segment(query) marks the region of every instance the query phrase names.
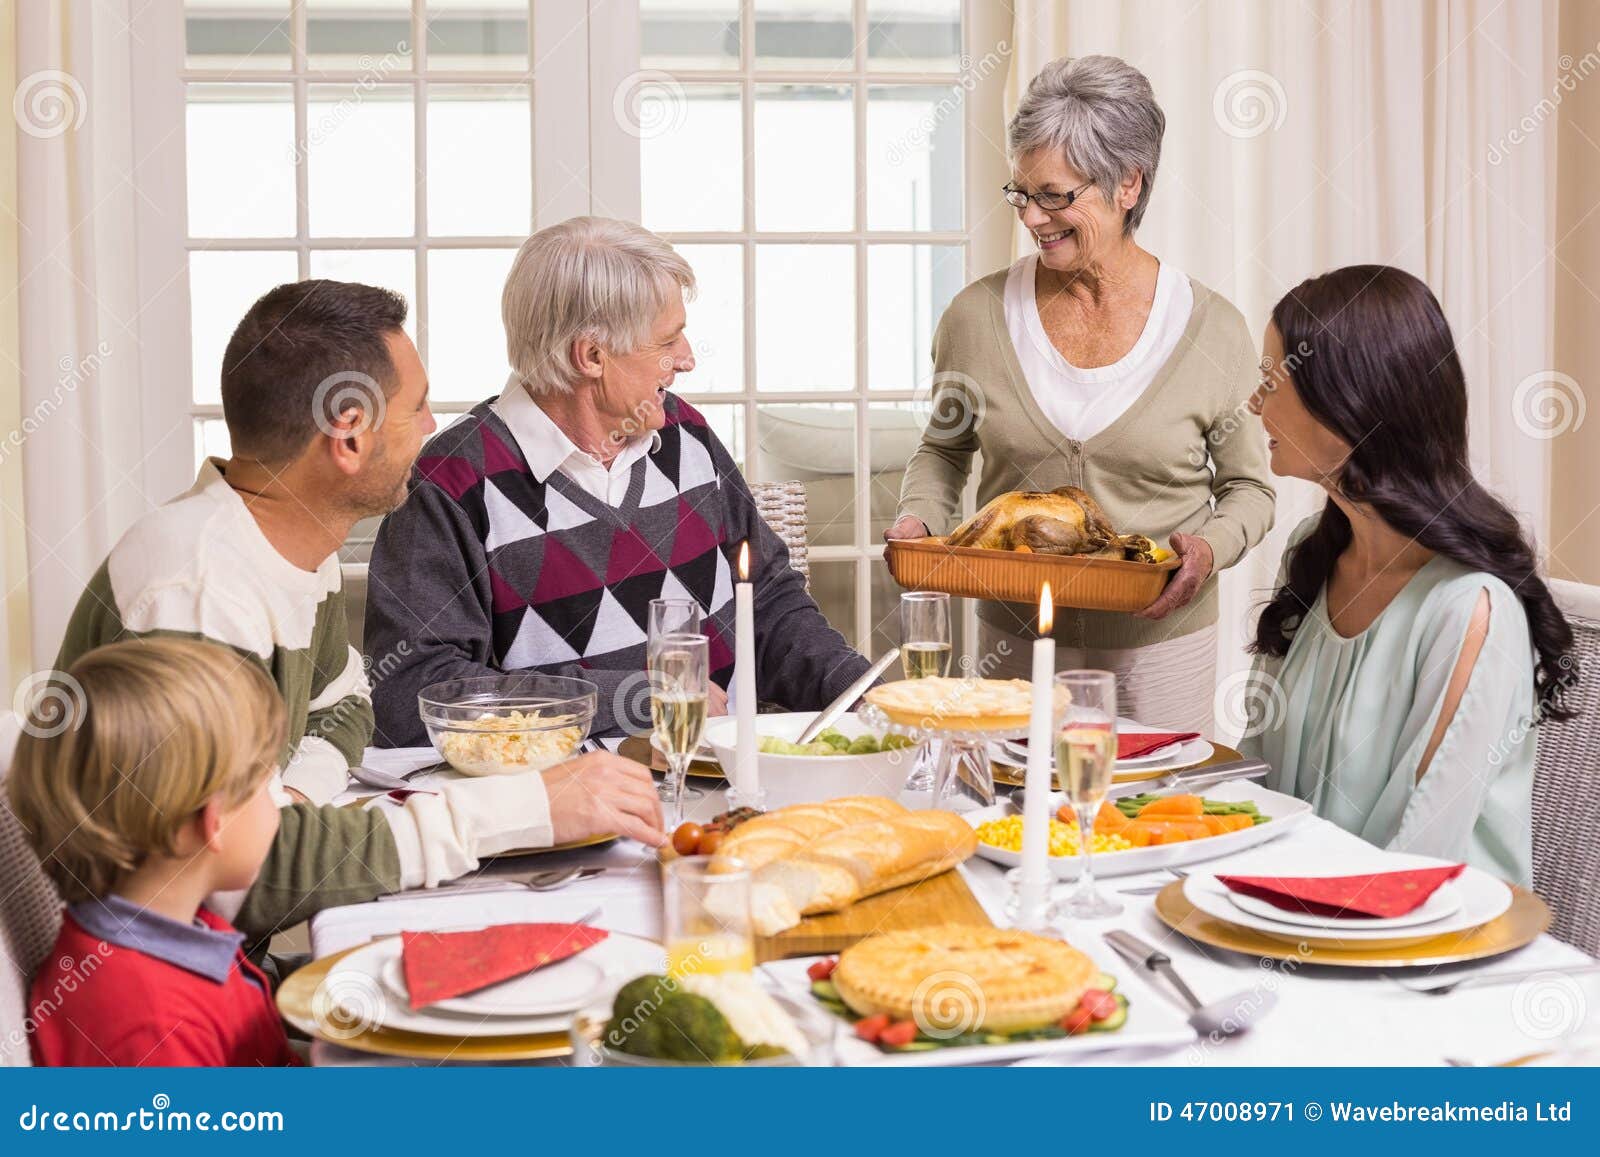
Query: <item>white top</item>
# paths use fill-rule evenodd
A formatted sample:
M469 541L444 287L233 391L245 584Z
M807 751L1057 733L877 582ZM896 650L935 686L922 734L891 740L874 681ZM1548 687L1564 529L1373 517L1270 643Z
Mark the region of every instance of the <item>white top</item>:
M577 447L541 408L525 388L513 383L490 406L512 432L535 478L542 484L558 470L593 497L613 507L619 506L625 496L632 466L660 444L660 435L656 432L630 440L608 465Z
M1004 290L1004 311L1010 337L1029 388L1044 414L1066 437L1084 441L1112 425L1147 388L1173 352L1188 324L1195 298L1189 278L1163 262L1159 267L1153 302L1142 333L1127 354L1111 365L1085 369L1071 365L1053 345L1042 324L1035 296L1037 253L1017 261L1010 269Z

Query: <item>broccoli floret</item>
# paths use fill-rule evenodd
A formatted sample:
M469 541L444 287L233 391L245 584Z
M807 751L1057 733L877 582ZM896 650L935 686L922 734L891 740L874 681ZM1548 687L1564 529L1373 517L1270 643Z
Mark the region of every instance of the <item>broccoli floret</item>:
M607 1042L620 1050L638 1056L693 1063L719 1063L740 1059L745 1047L722 1014L709 999L681 990L670 978L658 975L645 975L630 982L620 990L613 1005L613 1017L606 1031Z

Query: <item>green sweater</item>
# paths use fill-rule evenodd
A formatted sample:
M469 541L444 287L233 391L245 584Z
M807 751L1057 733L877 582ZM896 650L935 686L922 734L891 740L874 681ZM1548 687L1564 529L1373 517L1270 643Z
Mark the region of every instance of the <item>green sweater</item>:
M1190 320L1175 350L1143 394L1110 426L1087 440L1068 439L1043 413L1025 379L1008 333L1003 304L1006 269L969 284L948 306L935 333L932 418L904 474L899 513L915 515L936 535L953 530L975 454L981 453L978 506L1012 490L1047 491L1068 484L1095 496L1119 533L1144 533L1164 545L1175 532L1196 534L1212 547L1217 572L1237 563L1272 527L1275 495L1268 478L1263 430L1245 404L1259 381L1258 357L1243 318L1231 304L1196 281ZM1189 604L1157 622L1112 612L1072 611L1058 615L1054 635L1063 645L1116 649L1144 646L1210 626L1218 618L1215 574ZM1037 612L1032 606L989 602L979 604L978 617L1013 634L1032 635Z
M142 517L123 535L89 583L71 616L55 667L63 671L90 649L119 640L157 635L207 639L258 662L273 679L286 705L289 728L281 782L302 792L313 805L324 805L346 785L349 765L359 762L374 729L370 695L361 658L349 643L338 559L331 555L314 573L301 570L277 553L213 461L206 462L193 488ZM399 886L400 866L394 836L381 815L350 809L304 805L285 810L278 840L235 923L248 934L267 932L331 904L361 901Z

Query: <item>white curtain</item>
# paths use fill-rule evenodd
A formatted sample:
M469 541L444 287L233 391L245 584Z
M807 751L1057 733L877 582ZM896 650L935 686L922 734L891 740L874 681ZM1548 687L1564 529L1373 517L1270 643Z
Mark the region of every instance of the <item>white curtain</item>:
M87 4L26 3L16 7L17 85L13 106L19 128L18 145L20 377L22 387L20 441L24 478L33 662L41 670L51 664L72 606L122 530L150 504L142 492L146 448L141 434L140 311L134 239L138 182L153 178L135 167L130 71L137 44L129 29L133 6L125 0L98 0Z
M1167 139L1139 241L1156 255L1228 297L1241 309L1258 341L1273 303L1304 278L1343 265L1373 262L1397 265L1425 279L1439 296L1454 331L1469 381L1474 468L1544 538L1549 521L1549 405L1560 405L1560 382L1552 382L1555 125L1543 125L1558 75L1554 4L1472 0L1379 3L1375 0L1205 0L1182 4L1164 0L1017 0L1008 114L1026 82L1051 58L1104 53L1122 57L1146 73L1167 116ZM1220 675L1247 665L1242 648L1255 606L1273 583L1286 534L1321 503L1321 493L1308 484L1279 479L1278 515L1271 537L1223 578Z

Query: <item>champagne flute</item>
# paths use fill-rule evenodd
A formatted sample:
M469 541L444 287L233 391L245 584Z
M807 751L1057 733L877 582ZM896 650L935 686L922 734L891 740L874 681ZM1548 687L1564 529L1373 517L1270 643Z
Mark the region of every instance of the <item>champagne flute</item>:
M660 636L647 656L654 744L667 756L668 772L658 794L669 807L672 827L682 822L684 801L689 797L684 782L689 765L703 735L706 719L708 683L708 640L701 634L672 634Z
M1114 674L1095 670L1068 670L1055 676L1055 763L1060 787L1077 816L1080 846L1078 883L1070 895L1053 909L1053 918L1097 919L1119 915L1124 907L1096 890L1092 868L1093 824L1111 786L1116 750L1117 695Z
M649 607L647 657L655 652L660 640L670 635L701 635L703 631L703 607L693 598L674 598L664 597L651 600ZM704 793L683 783L675 790L670 786L670 777L657 788L660 798L667 803L679 803L703 798Z
M902 593L900 602L902 670L906 680L948 675L952 654L950 604L949 594L942 592L911 591ZM918 745L912 771L903 788L909 791L932 791L935 785L936 742L926 738Z

